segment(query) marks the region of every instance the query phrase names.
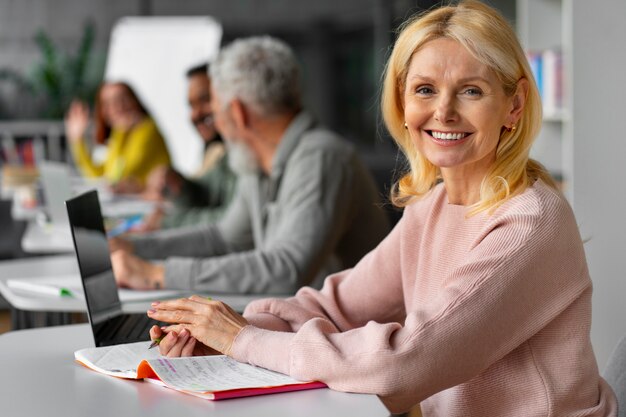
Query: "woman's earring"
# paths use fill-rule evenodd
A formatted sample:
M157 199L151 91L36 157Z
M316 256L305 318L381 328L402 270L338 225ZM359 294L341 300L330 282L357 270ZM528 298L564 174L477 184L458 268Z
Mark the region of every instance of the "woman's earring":
M406 122L404 124L404 128L408 130L408 126Z
M510 127L507 128L507 131L511 132L515 132L517 128L516 124L514 123L512 123Z

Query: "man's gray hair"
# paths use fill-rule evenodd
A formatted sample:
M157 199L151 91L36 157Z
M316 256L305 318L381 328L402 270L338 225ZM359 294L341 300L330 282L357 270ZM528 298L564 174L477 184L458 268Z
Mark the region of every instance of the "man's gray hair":
M227 104L236 97L262 115L269 115L301 110L300 74L299 65L291 48L283 42L269 36L260 36L240 39L234 41L222 49L215 60L211 65L210 70L213 86L223 105Z

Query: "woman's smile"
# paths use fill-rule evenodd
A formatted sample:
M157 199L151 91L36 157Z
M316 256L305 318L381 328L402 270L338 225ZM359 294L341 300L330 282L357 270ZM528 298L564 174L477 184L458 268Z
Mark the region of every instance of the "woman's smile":
M432 130L423 130L429 137L430 135L431 140L441 146L456 146L461 144L467 141L467 140L471 140L472 134L471 132L448 131Z

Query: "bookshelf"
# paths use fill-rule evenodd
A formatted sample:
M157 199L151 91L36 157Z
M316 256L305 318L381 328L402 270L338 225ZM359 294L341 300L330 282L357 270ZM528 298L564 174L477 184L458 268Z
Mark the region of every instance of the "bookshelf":
M564 191L573 208L583 241L589 270L593 283L593 305L591 335L594 350L601 371L620 338L626 334L626 302L626 161L626 140L624 136L624 120L626 116L626 79L623 69L626 65L626 25L622 24L626 16L626 2L622 0L585 1L575 0L516 0L518 33L525 47L536 49L559 47L563 55L563 112L545 118L543 128L532 155L553 171L560 170L564 183Z
M568 32L569 28L566 12L565 0L517 0L517 30L523 46L527 52L542 97L544 112L542 130L534 145L531 156L544 164L557 180L561 181L564 193L571 199L572 195L571 182L573 177L571 128L567 125L570 121L571 109L569 98L570 89L568 83L570 64L571 39Z

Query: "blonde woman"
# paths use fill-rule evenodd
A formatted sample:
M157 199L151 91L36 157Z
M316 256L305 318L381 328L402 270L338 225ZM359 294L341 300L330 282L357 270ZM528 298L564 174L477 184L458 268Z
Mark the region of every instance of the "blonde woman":
M392 412L404 412L420 402L424 416L616 416L616 400L608 384L600 377L590 341L591 285L583 248L572 210L543 167L529 158L529 149L540 127L541 113L539 96L522 49L510 26L496 11L478 2L469 1L453 6L439 8L404 24L387 65L383 89L382 112L388 129L410 161L410 170L397 184L392 201L405 208L403 218L387 238L352 269L329 276L320 292L305 287L289 300L268 299L252 303L241 317L221 303L196 297L154 304L149 316L172 323L159 349L170 356L197 354L209 347L240 360L305 379L320 380L336 390L377 394ZM161 336L161 329L153 328L152 338Z

